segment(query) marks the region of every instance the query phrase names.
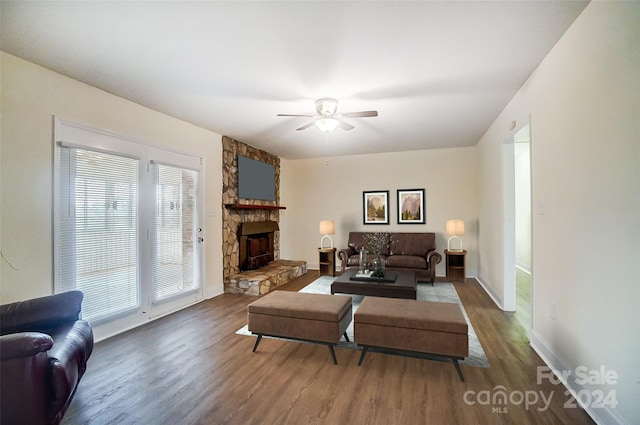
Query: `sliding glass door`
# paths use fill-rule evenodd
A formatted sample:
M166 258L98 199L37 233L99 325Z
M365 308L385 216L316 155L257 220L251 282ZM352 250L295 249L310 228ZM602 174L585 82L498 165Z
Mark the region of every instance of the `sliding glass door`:
M198 172L178 167L160 164L155 164L156 210L153 231L152 255L153 279L153 298L155 302L199 289L198 270L197 244L201 237L201 230L198 226L197 213L197 194Z
M61 146L58 150L58 160L60 164L60 182L57 194L61 213L57 216L58 236L55 242L58 254L58 276L56 293L76 289L84 292L83 317L90 321L96 321L136 309L140 304L138 281L138 242L137 197L139 160L131 158L83 149Z
M136 316L137 320L153 317L202 298L203 264L201 159L138 143L125 138L56 119L56 153L54 171L54 289L56 293L79 289L84 293L83 318L95 325L122 319L127 316Z

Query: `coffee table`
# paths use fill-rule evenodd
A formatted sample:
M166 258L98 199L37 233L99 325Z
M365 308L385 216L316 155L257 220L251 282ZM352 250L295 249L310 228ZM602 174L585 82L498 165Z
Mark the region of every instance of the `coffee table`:
M349 279L359 270L356 268L349 268L331 284L331 293L357 294L359 295L411 299L416 299L416 285L415 272L411 271L393 270L397 275L395 282L382 282L373 280L369 281L357 281Z

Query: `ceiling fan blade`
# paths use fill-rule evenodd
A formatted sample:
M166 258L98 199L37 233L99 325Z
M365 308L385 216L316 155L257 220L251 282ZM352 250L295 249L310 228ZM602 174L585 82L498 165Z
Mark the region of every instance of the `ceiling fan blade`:
M338 127L339 127L346 131L351 130L355 127L354 126L344 121L337 119L338 123Z
M303 126L296 129L296 131L304 130L314 125L315 123L315 121L313 121Z
M367 117L374 117L378 116L378 112L376 111L362 111L358 112L350 112L339 114L342 117L352 118Z
M281 116L286 117L284 116L293 117L310 117L310 118L315 116L316 115L308 114L277 114L277 116Z

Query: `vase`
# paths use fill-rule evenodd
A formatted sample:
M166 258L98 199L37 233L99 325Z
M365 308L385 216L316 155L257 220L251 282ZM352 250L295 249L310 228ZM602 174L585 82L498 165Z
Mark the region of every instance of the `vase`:
M364 248L362 248L359 253L359 272L361 273L365 272L366 268L367 252Z
M373 272L372 276L380 278L384 277L384 274L385 264L383 259L379 257L375 257L373 261Z

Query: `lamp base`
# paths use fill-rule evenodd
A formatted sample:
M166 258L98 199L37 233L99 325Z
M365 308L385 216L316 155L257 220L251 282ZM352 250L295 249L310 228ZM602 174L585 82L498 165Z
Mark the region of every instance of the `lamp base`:
M333 239L328 235L324 235L321 239L320 248L323 249L325 248L323 244L324 244L324 240L328 238L330 242L330 246L329 248L333 249L334 247Z
M462 241L459 237L454 235L449 238L447 246L447 250L450 251L455 252L459 252L463 251L462 245ZM459 247L458 249L454 248L451 248L451 243L453 239L457 239L459 243Z

